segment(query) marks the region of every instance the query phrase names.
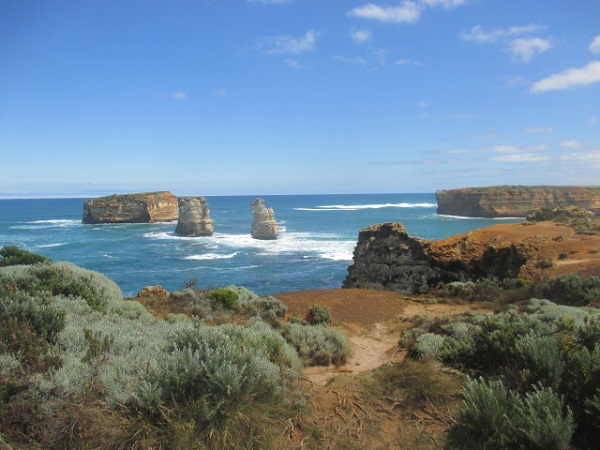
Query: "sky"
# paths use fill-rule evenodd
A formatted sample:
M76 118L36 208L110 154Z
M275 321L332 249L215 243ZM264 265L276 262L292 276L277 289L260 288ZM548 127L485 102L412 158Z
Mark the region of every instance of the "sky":
M229 0L0 0L0 198L92 197L117 193L169 190L177 195L258 195L338 193L407 193L492 185L600 185L600 0L591 0Z

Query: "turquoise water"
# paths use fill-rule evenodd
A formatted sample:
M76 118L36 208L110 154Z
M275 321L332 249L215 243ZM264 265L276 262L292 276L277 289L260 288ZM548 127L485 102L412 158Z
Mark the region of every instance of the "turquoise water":
M498 220L465 218L436 215L435 194L376 194L264 196L266 205L273 208L281 231L277 241L258 241L249 237L253 218L250 205L255 196L206 197L216 233L211 237L185 238L174 234L176 223L85 225L81 223L84 199L48 199L0 200L0 245L15 245L57 260L69 261L83 267L101 272L118 283L127 296L135 295L143 286L159 284L169 290L181 289L188 280L196 279L201 287L215 287L231 284L243 285L261 295L293 290L339 288L346 275L360 229L376 223L401 222L411 235L427 239L438 239L500 222ZM502 223L518 222L523 219L502 219Z

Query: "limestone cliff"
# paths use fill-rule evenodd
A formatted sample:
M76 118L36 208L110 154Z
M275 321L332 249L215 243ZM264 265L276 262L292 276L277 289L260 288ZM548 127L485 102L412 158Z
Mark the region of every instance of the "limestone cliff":
M577 273L583 276L600 275L600 234L582 234L568 224L556 222L543 221L514 224L502 224L475 230L437 241L428 241L409 236L400 223L389 223L371 226L360 231L357 244L354 251L354 261L349 267L343 287L393 290L408 294L423 293L442 282L473 280L488 277L531 279L553 276L563 273Z
M257 198L252 204L251 202L254 219L251 230L251 234L253 238L263 240L272 240L277 239L279 232L279 227L275 219L273 209L266 207L262 198Z
M158 192L116 195L94 198L83 203L83 223L88 224L115 223L146 223L170 221L178 220L178 198L168 191Z
M179 217L175 233L182 236L212 236L214 232L212 219L210 217L210 213L205 197L183 197L179 198Z
M475 188L467 188L448 190L440 190L436 192L438 206L437 213L440 214L473 217L525 217L542 208L551 209L561 206L571 205L586 208L600 215L600 187L561 187L543 186L535 187L513 186L499 186L495 187Z

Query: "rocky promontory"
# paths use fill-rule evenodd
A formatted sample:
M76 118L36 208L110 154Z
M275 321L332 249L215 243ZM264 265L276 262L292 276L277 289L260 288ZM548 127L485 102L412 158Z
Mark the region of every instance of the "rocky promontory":
M577 220L571 223L553 221L525 222L514 224L502 224L475 230L437 241L432 241L411 237L400 223L388 223L371 226L360 231L352 263L342 287L391 290L409 294L423 293L442 283L473 280L490 277L531 280L541 277L551 277L564 273L577 273L583 277L600 275L600 231L597 226L591 229L585 220L583 232L578 229L582 222Z
M274 209L266 207L263 198L258 198L253 202L251 203L254 219L251 230L251 235L254 239L265 240L272 240L277 239L279 232L279 227L274 216Z
M117 223L147 223L173 221L178 219L178 198L169 191L116 195L94 198L83 203L83 223L88 224Z
M542 208L551 209L561 206L578 206L600 214L600 187L568 187L546 186L529 187L525 186L496 186L494 187L466 188L447 190L437 190L436 197L438 206L437 213L445 215L453 215L471 217L525 217Z
M183 197L179 198L179 217L175 233L182 236L198 237L199 236L212 236L214 232L213 224L205 197L195 196L193 197Z

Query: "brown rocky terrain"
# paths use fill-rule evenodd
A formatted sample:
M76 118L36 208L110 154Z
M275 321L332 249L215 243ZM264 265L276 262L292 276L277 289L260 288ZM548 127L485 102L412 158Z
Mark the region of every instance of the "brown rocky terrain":
M600 213L600 187L566 187L544 186L535 187L515 186L497 186L481 188L466 188L447 190L437 190L436 195L438 206L437 214L454 215L472 217L524 217L542 208L552 208L569 205L577 206L591 210L597 214Z
M169 191L116 195L94 198L83 203L83 223L90 224L113 223L145 223L173 221L178 219L178 198Z
M428 241L409 236L403 226L397 222L370 226L360 231L357 245L354 252L354 260L344 284L345 288L360 288L394 290L408 294L423 293L441 283L456 281L476 280L483 277L516 278L531 280L541 277L552 277L562 273L577 273L582 276L600 275L600 234L586 222L585 234L578 231L577 224L552 221L528 222L516 224L501 224L468 232L437 241Z

